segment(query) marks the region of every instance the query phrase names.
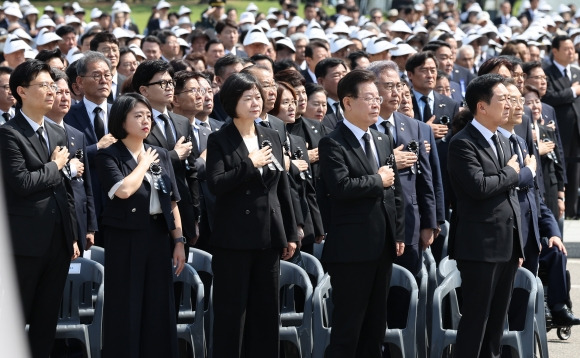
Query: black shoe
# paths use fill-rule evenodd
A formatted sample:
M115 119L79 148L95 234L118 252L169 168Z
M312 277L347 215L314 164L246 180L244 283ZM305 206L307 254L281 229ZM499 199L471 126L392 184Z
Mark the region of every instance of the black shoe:
M552 310L552 323L557 326L565 326L580 325L580 319L575 317L568 309L569 308L565 307L560 310L556 311Z

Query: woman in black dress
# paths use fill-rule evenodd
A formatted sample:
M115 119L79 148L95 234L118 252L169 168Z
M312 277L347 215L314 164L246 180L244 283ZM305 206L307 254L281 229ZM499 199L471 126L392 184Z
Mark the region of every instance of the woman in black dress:
M173 266L177 275L181 273L185 263L184 244L179 213L176 202L180 199L175 182L172 165L166 150L144 144L154 122L151 118L151 107L147 99L139 94L127 94L118 98L112 107L109 122L109 131L118 141L98 151L96 159L98 175L108 199L103 210L102 225L105 229L105 247L106 251L105 280L106 299L104 305L103 340L103 357L177 357L177 344L174 300L173 295Z

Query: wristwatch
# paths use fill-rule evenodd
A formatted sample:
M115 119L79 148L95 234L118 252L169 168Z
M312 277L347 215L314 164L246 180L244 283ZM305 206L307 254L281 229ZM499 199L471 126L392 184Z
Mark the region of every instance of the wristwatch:
M174 238L174 243L176 243L174 244L181 243L185 244L186 242L186 238L184 236L180 236L182 237Z

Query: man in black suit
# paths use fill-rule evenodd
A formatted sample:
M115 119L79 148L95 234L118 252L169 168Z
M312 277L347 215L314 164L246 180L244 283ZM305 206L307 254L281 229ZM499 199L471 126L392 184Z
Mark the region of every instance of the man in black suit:
M523 257L520 223L520 208L515 188L518 184L518 175L520 168L515 155L510 158L511 151L508 140L496 133L497 128L506 122L509 115L510 98L501 75L487 74L473 80L467 88L466 99L468 107L475 118L450 140L448 167L450 181L456 197L451 223L449 239L449 255L456 260L461 273L463 302L455 349L455 357L498 357L501 351L500 343L519 259Z
M111 63L111 74L112 72L111 90L106 102L111 103L120 95L123 84L126 79L124 75L118 73L117 68L119 64L120 57L119 42L115 35L107 31L103 31L96 34L94 38L90 42L90 50L102 53L108 58Z
M500 14L493 20L494 26L498 27L503 24L503 25L507 25L512 15L511 16L512 7L510 1L506 1L501 2L503 3L500 6Z
M574 62L575 51L572 40L566 36L556 36L552 42L553 63L544 69L548 82L548 87L545 96L541 99L555 109L563 147L566 166L567 183L565 192L566 202L566 217L577 217L578 196L577 191L580 184L579 180L580 176L578 162L580 135L580 70L569 65Z
M355 70L346 75L340 82L338 88L339 98L345 113L345 118L332 133L322 139L319 144L322 179L330 198L330 222L322 258L331 277L334 307L330 343L326 350L326 357L381 357L386 324L386 301L390 279L393 259L404 252L404 201L399 178L392 154L393 150L389 137L369 128L378 118L381 100L375 82L376 78L371 72L364 70Z
M540 0L530 0L530 7L526 9L523 13L523 14L527 19L529 24L530 24L539 17L541 17L542 13L540 12L539 7Z
M438 66L439 70L444 72L448 76L450 86L452 91L451 96L457 103L461 103L463 101L467 84L466 80L457 75L457 80L453 77L455 73L454 58L451 47L447 42L441 41L432 41L423 47L423 51L433 51L438 61Z
M214 68L215 78L216 83L221 87L221 86L230 75L239 72L243 69L243 59L232 54L227 54L216 61ZM227 120L228 116L224 109L221 101L219 92L214 94L213 101L213 111L210 116L224 123Z
M330 57L330 51L329 47L327 43L321 40L313 40L306 46L305 53L305 60L307 65L306 69L301 71L301 73L305 79L307 83L318 83L317 77L319 77L315 75L315 69L318 63L323 60Z
M67 139L67 145L69 152L69 162L65 168L64 173L69 178L75 203L79 240L78 245L82 256L83 250L88 250L94 243L94 237L95 233L98 229L97 219L95 211L94 201L88 159L86 155L86 147L84 134L68 124L64 123L63 119L70 109L71 101L71 97L66 74L62 71L53 69L55 83L58 87L52 109L45 116L45 120L56 124L64 129Z
M29 326L29 340L32 357L49 357L54 340L59 309L71 258L75 259L79 254L73 199L67 191L67 180L61 171L68 161L69 152L66 146L66 137L63 129L44 120L44 116L52 107L54 100L55 85L48 65L38 60L28 60L17 67L10 77L10 89L21 108L11 120L0 128L0 150L4 190L10 235L24 316Z
M325 89L327 97L327 114L334 114L338 121L342 121L344 114L340 105L337 91L338 83L349 71L347 65L343 59L331 57L321 60L316 66L315 71L318 83Z
M64 118L64 122L75 128L84 134L87 147L85 155L88 160L97 218L100 221L104 200L104 194L101 189L101 185L96 173L95 156L98 149L106 148L117 140L108 132L108 114L111 106L106 102L111 90L112 73L110 61L100 52L89 51L82 58L75 62L78 75L75 82L84 94L83 100L72 106ZM102 230L95 234L95 245L104 246Z

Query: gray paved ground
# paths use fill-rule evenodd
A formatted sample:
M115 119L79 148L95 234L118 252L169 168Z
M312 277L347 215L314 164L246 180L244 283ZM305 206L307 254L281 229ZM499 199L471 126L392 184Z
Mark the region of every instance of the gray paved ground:
M567 248L568 254L568 270L570 271L572 284L571 289L571 295L573 303L573 307L576 315L580 317L580 220L574 221L566 221L564 225L564 242ZM565 341L558 339L555 329L548 332L548 344L549 354L551 358L576 358L580 357L580 326L572 327L572 333L569 339Z

